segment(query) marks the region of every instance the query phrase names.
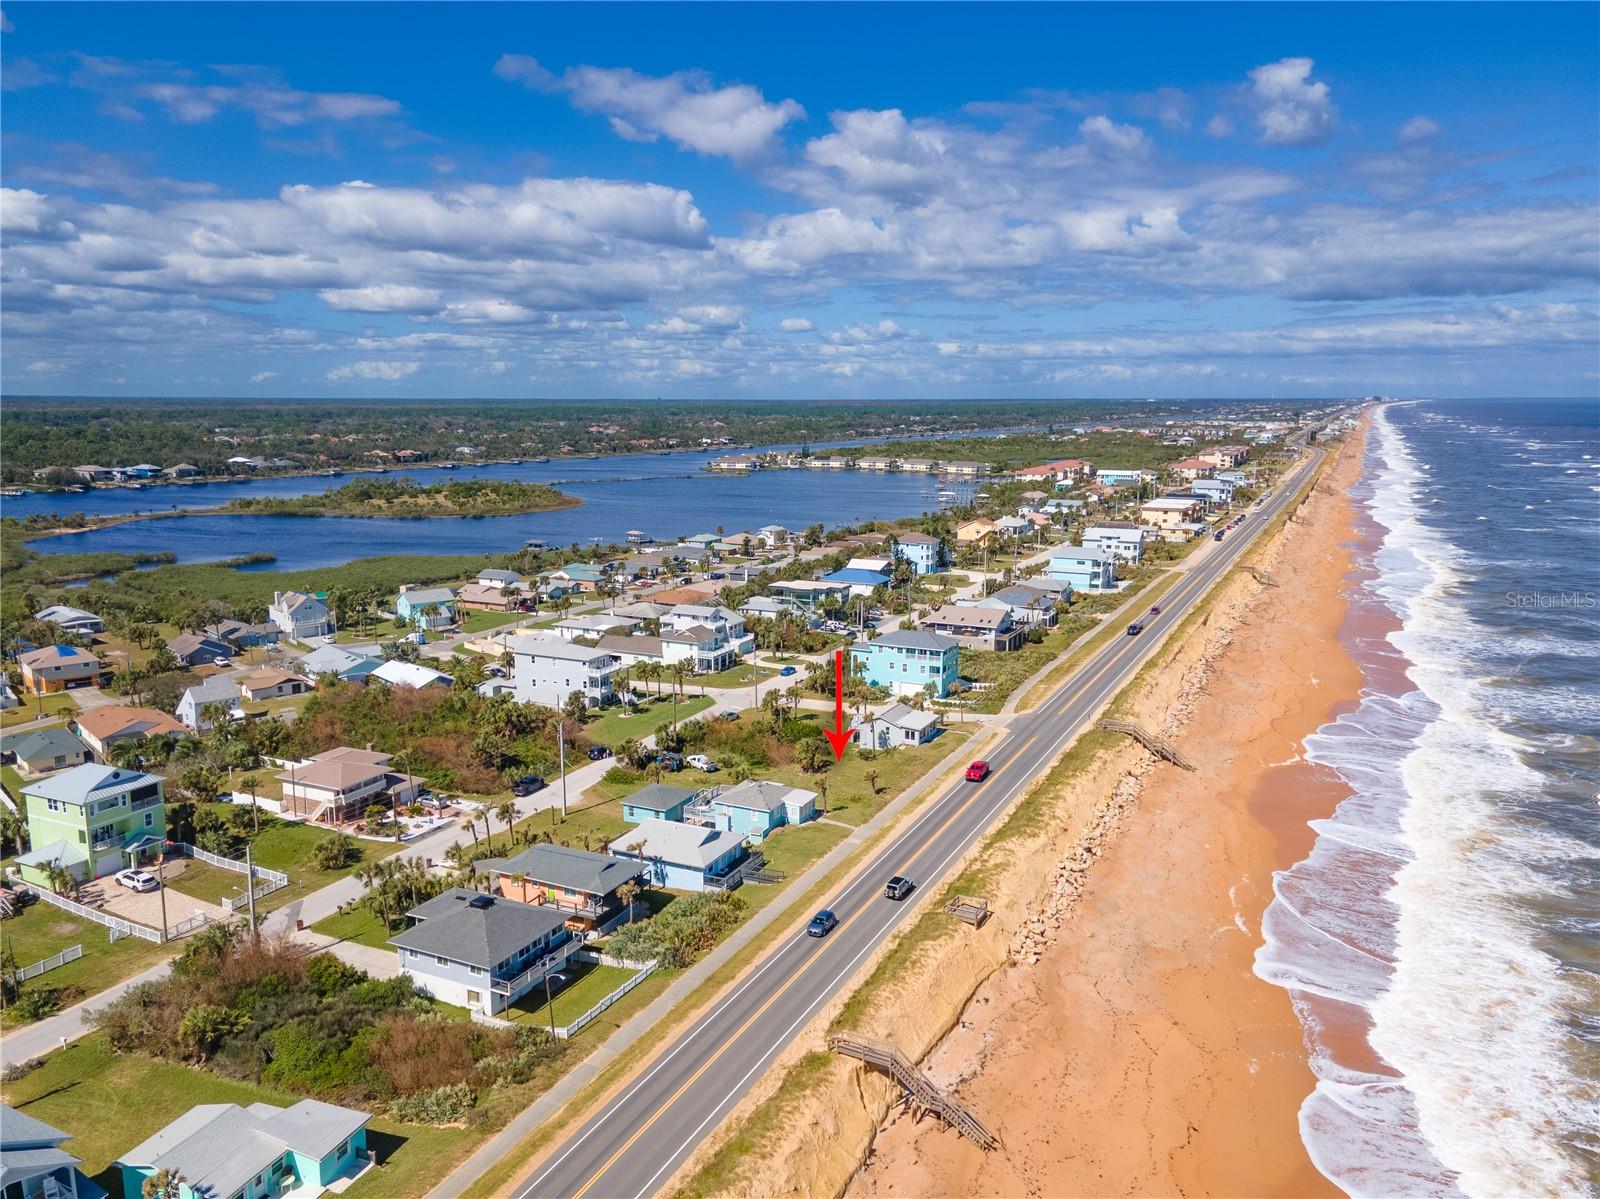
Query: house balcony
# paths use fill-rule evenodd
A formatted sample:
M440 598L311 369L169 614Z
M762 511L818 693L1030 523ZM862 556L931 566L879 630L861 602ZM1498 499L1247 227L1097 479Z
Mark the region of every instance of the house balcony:
M496 993L513 997L520 994L529 986L547 973L560 967L582 944L576 939L569 939L554 951L544 956L511 977L497 977L490 975L490 990Z

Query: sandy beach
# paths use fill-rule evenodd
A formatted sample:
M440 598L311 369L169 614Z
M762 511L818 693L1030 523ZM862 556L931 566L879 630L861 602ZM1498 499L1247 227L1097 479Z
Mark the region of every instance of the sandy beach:
M1166 766L1149 773L1124 829L1088 876L1081 902L1037 958L999 970L978 991L959 1024L923 1064L935 1079L953 1086L1005 1143L987 1156L932 1120L893 1115L847 1193L857 1196L1324 1195L1340 1193L1312 1166L1298 1135L1297 1110L1313 1086L1301 1029L1285 992L1256 978L1251 968L1274 871L1297 861L1312 841L1305 821L1328 814L1346 793L1336 776L1299 760L1301 739L1357 700L1361 674L1339 642L1347 621L1364 619L1343 598L1356 530L1347 491L1360 469L1357 438L1329 469L1271 566L1275 581L1246 611L1208 666L1209 676L1176 742L1198 767L1193 773Z

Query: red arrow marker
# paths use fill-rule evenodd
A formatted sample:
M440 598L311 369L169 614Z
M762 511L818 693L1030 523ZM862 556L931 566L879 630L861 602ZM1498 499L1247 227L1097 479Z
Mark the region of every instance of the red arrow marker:
M850 736L844 724L844 675L843 650L835 650L836 699L836 730L824 730L834 750L837 760L841 760Z

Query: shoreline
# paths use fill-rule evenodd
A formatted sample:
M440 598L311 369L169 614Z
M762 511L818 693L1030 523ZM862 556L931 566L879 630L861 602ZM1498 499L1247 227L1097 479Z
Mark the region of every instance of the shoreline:
M1335 772L1303 761L1302 739L1359 702L1361 674L1342 642L1356 530L1348 486L1360 470L1364 429L1322 476L1335 501L1301 509L1300 528L1280 545L1271 572L1281 585L1258 592L1210 660L1193 668L1205 676L1175 740L1199 767L1193 774L1163 767L1149 773L1122 829L1087 875L1079 904L1056 933L1026 939L1026 951L979 986L955 1027L922 1063L935 1082L955 1089L1006 1142L1002 1153L988 1155L931 1121L891 1116L844 1193L855 1196L1130 1194L1337 1195L1301 1142L1298 1108L1315 1085L1302 1026L1287 993L1253 975L1260 918L1272 896L1272 877L1307 852L1314 836L1306 821L1328 816L1347 791Z

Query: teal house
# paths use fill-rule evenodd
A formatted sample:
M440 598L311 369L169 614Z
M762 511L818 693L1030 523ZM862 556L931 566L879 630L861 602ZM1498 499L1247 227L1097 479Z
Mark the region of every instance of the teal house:
M694 792L685 788L656 783L651 783L622 799L622 816L625 821L636 824L648 819L681 821Z
M430 631L453 627L457 622L455 593L448 587L428 588L406 587L397 595L395 606L396 615L414 628L425 631Z
M797 825L816 818L816 793L776 781L748 780L725 788L709 790L687 809L686 816L692 822L705 824L717 829L741 834L754 841L759 841L772 831L787 824Z
M355 1176L371 1164L366 1145L367 1113L307 1098L287 1108L266 1104L200 1104L119 1158L124 1199L142 1199L144 1181L165 1170L169 1177L180 1176L179 1199L274 1199L289 1194L295 1199L313 1199L335 1183Z
M851 666L868 685L884 687L899 696L930 692L937 697L949 696L959 678L959 642L950 637L919 630L898 630L883 635L873 640L855 643L849 651Z

